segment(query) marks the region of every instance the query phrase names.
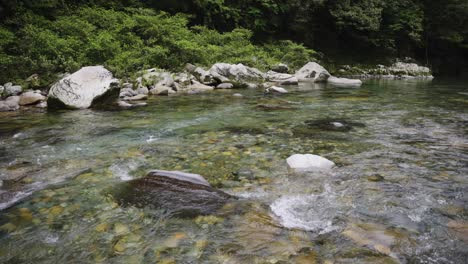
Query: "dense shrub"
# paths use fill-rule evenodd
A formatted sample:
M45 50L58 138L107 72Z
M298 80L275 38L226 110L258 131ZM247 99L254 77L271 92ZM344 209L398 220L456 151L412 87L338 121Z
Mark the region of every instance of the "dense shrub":
M315 52L290 41L283 41L262 45L254 45L251 40L253 34L250 30L238 28L230 32L221 33L203 26L188 27L188 17L180 14L173 15L148 9L131 8L116 10L93 7L83 7L70 13L51 18L43 17L26 12L24 17L19 17L9 24L22 24L14 33L6 27L0 28L0 62L4 71L0 72L0 83L17 78L23 79L32 74L37 73L44 79L53 81L56 73L73 71L83 66L103 64L120 77L129 76L142 69L150 67L157 67L173 70L179 70L188 62L208 66L217 62L240 63L266 70L272 65L282 61L297 67L314 58Z

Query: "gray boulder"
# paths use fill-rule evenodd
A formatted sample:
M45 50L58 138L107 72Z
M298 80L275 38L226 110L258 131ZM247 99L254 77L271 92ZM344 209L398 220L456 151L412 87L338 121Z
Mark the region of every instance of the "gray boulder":
M186 87L185 91L190 94L193 94L205 92L214 90L214 87L205 85L201 83L194 81L192 82L194 83Z
M157 85L156 85L150 90L150 94L155 95L163 95L165 96L176 93L173 89L173 88L165 86Z
M148 95L149 93L149 89L145 86L140 86L136 91L137 95Z
M20 108L19 103L20 97L18 96L11 96L7 98L3 101L0 101L0 111L4 112L5 111L15 111L19 109Z
M135 101L146 100L148 99L148 95L144 94L140 94L130 97L126 97L122 100L129 101Z
M11 82L9 83L4 84L4 90L3 94L5 97L19 95L22 91L22 87L18 85L13 85Z
M122 88L120 91L120 96L121 98L126 97L130 97L134 96L138 94L136 91L131 88Z
M113 195L121 205L126 206L147 207L164 211L168 215L174 217L182 217L186 218L195 217L199 215L207 215L215 213L218 209L222 208L233 197L223 192L211 187L209 183L200 175L174 171L169 171L155 170L149 172L146 177L129 181L122 184L116 188Z
M120 89L119 88L118 80L113 78L112 73L102 66L92 66L82 68L78 71L60 80L51 87L48 97L48 108L84 109L92 107L97 107L114 103L118 98Z
M280 73L273 71L268 71L266 74L266 76L269 81L277 83L279 85L297 85L299 81L297 77L293 75L285 73Z
M4 86L0 85L0 97L2 95L5 89Z
M217 89L233 89L234 87L235 86L231 83L223 83L219 84L216 88Z
M327 82L336 86L349 87L359 87L362 85L362 81L358 79L339 78L337 77L332 76L328 78Z
M331 76L329 72L323 67L317 63L315 62L309 62L295 73L295 75L298 79L300 81L305 81L322 82L326 82L329 77Z
M30 91L31 92L26 92L20 95L19 104L20 105L22 106L35 104L40 102L46 100L46 97L38 93Z
M267 93L278 94L285 94L289 92L285 89L280 87L274 86L268 88L264 91Z
M287 73L289 72L289 68L288 65L281 63L276 65L275 65L270 69L273 71L279 73Z
M237 86L241 86L247 83L252 82L262 82L265 78L265 74L258 70L259 69L249 67L242 64L238 64L216 63L210 68L209 72L212 77L217 81L221 83L228 82L234 83L236 87Z

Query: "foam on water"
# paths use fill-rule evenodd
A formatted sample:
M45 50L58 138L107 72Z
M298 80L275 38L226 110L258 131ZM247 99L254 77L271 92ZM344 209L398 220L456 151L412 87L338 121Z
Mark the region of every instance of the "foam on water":
M335 195L326 188L326 191L321 194L315 195L286 195L274 201L270 206L272 211L284 227L292 229L302 229L302 230L318 232L321 234L327 233L337 229L338 227L333 225L333 221L336 216L340 214L340 210L336 201L335 200Z

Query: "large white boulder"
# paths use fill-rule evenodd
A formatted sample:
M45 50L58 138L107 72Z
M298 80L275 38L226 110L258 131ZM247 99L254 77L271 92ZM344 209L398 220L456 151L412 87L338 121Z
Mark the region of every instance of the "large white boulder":
M327 82L334 85L338 86L349 87L359 87L362 85L362 81L358 79L339 78L337 77L332 76L328 78Z
M331 76L329 72L323 67L317 63L315 62L309 62L296 72L295 75L298 79L300 81L305 81L322 82L326 82L329 77Z
M113 74L102 66L91 66L82 68L78 71L70 75L65 77L53 85L49 91L48 100L48 104L49 108L85 109L99 104L117 100L119 95L118 80L113 78Z
M265 74L258 69L249 67L242 64L215 63L210 69L209 74L216 80L221 83L226 82L234 82L238 83L253 82L259 82L265 80Z
M327 159L317 155L309 154L296 154L291 156L286 160L289 167L294 170L301 171L326 170L329 170L335 166L335 163Z

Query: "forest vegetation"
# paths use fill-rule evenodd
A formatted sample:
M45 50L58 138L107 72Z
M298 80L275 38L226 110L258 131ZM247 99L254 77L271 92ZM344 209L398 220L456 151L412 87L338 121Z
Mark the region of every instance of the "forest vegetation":
M105 65L118 76L128 76L137 71L149 67L158 67L168 69L181 69L186 62L206 66L217 62L242 63L265 70L275 63L284 62L294 69L311 60L322 60L332 71L335 65L347 64L356 65L388 63L396 59L413 58L421 64L432 67L435 74L459 75L466 72L468 52L468 1L462 0L341 0L193 0L183 1L161 0L108 0L80 1L48 0L7 0L0 3L0 82L23 79L34 73L41 75L44 82L49 82L55 74L74 71L85 65Z

